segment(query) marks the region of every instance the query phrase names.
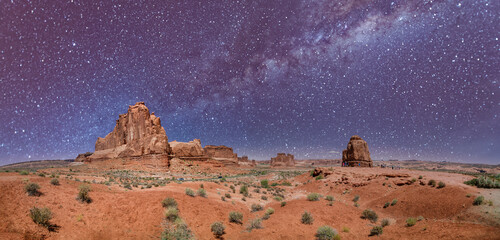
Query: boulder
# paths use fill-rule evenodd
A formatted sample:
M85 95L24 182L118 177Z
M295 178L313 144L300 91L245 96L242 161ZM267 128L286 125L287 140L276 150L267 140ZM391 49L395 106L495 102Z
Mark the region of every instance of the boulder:
M170 146L172 150L172 154L176 157L202 157L206 156L203 148L202 148L200 139L194 139L193 141L187 142L181 142L173 141L169 143Z
M95 153L89 157L92 159L100 159L124 157L135 157L153 154L169 154L171 151L166 133L161 124L160 118L155 116L153 112L150 114L149 109L145 106L144 102L138 102L134 105L129 107L127 114L120 114L113 131L103 138L98 138L95 144Z
M291 166L295 166L295 162L294 155L290 154L280 153L278 153L276 157L272 158L271 159L270 163L271 167L276 167Z
M373 161L371 160L367 142L360 137L356 135L351 137L346 149L342 153L342 166L361 167L373 167Z

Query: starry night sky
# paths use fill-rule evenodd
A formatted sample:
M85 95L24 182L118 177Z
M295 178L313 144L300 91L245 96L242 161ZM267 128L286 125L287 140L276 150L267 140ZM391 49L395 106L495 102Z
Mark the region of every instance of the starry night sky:
M368 142L373 159L415 159L441 161L500 163L500 1L362 0L293 0L163 1L0 1L0 165L27 160L75 158L78 153L93 151L96 137L103 137L113 129L116 119L137 101L142 101L160 118L170 140L187 141L200 137L202 144L225 145L233 147L237 153L255 159L269 159L278 152L293 153L298 159L339 158L351 135L358 134Z

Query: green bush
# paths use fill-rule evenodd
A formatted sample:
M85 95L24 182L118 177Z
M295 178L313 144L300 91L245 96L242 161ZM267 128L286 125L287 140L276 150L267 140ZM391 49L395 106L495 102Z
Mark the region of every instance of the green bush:
M395 204L399 201L397 199L393 199L391 203L391 206L397 205Z
M421 174L418 178L418 179L422 179L423 177Z
M269 183L267 179L265 179L261 181L261 186L264 188L269 188Z
M261 196L262 201L263 200L267 200L268 199L267 196Z
M246 185L242 185L239 190L240 194L244 195L245 197L248 196L248 187Z
M266 214L272 215L275 211L273 208L269 208L266 210Z
M165 212L165 215L166 219L172 222L176 220L179 216L178 215L178 209L175 207L168 207Z
M57 185L55 186L60 185L59 180L56 178L52 178L50 182L52 185Z
M25 170L23 170L18 173L21 175L29 175L29 172Z
M496 178L492 178L481 176L478 178L472 179L468 181L463 182L468 185L475 186L479 188L500 188L500 180L499 182L500 177L498 175L494 177Z
M328 226L322 226L320 227L319 227L315 235L317 240L333 240L337 235L337 231L334 229Z
M391 225L390 224L389 220L387 219L383 219L381 222L381 226L384 227Z
M211 226L211 230L215 236L216 238L220 238L225 232L225 227L223 223L221 222L214 222Z
M320 194L316 193L312 193L308 195L307 196L307 200L310 201L319 201L320 197Z
M334 201L334 197L329 195L328 196L327 195L325 199L328 201Z
M243 216L243 214L239 212L233 211L229 213L229 221L232 222L240 224L242 224Z
M344 226L342 229L342 231L347 233L351 231L350 230L349 228Z
M207 193L206 193L205 189L202 188L198 189L197 194L197 195L205 198L207 197Z
M381 235L383 232L383 227L381 226L375 226L371 229L370 234L370 236Z
M361 196L357 195L353 198L353 202L358 202L360 198L360 197Z
M473 202L473 205L481 205L483 203L484 199L484 198L483 196L479 196L475 198Z
M92 201L89 195L89 193L91 190L90 186L86 184L83 184L79 186L79 192L77 196L77 200L78 200L83 203L89 203Z
M31 218L35 223L45 227L49 227L50 225L49 221L52 219L52 214L49 208L40 208L34 207L30 209L30 216Z
M38 196L42 193L39 192L40 186L38 184L34 183L27 183L25 186L25 190L28 195L31 196Z
M173 198L165 198L162 202L162 206L165 208L172 207L177 208L177 203L175 199Z
M378 217L378 216L374 211L370 209L367 209L362 212L362 218L365 219L369 219L370 221L375 223L377 221Z
M414 226L416 224L417 220L418 219L412 218L408 218L406 221L406 225L409 227Z
M195 193L192 189L188 188L186 188L185 191L186 195L193 197L195 197Z
M311 213L310 213L306 211L302 214L301 221L301 223L306 224L312 224L314 220L314 219Z
M252 212L255 212L263 210L263 207L261 205L257 204L252 204L251 207Z
M280 206L281 204L281 208L282 207L286 206L286 202L281 202Z
M438 188L437 186L438 189L443 188L446 186L444 182L440 181L438 184Z
M262 227L262 219L256 218L258 219L254 219L250 221L247 227L247 230L250 231L254 229L261 229Z
M436 185L436 181L432 179L430 181L429 179L428 185L432 186L433 187L437 186Z
M319 175L315 177L316 180L320 180L325 178L324 177L323 175Z
M225 197L227 198L231 198L231 197L230 193L225 193Z
M177 218L174 223L168 222L167 223L163 232L162 231L161 239L164 240L186 240L193 239L193 237L192 233L188 227L182 220L181 218Z
M385 203L383 208L386 208L390 206L390 204L391 203L387 202Z

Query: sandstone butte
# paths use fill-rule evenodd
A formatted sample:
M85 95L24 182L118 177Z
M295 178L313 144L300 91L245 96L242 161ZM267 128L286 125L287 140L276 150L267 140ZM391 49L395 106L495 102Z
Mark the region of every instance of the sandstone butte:
M361 167L372 167L373 163L370 157L370 155L367 142L360 137L356 135L351 137L346 149L342 153L342 166Z
M295 162L294 155L290 154L280 153L278 153L276 157L272 158L271 159L270 163L271 167L292 166L295 166Z

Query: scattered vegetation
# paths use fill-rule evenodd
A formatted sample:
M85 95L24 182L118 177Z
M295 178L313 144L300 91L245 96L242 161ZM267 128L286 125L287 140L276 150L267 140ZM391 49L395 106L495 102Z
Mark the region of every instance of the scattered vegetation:
M286 206L286 202L281 202L281 207L282 207Z
M263 200L267 200L268 199L267 196L261 196L262 201Z
M382 234L383 232L383 227L381 226L375 226L371 229L370 234L370 236L374 236L376 235L378 236Z
M205 198L207 197L207 195L206 190L202 188L200 188L199 190L198 188L197 195Z
M193 235L191 231L179 215L179 211L177 207L177 202L172 198L167 198L162 201L162 206L167 207L165 211L165 222L163 223L164 227L164 231L162 232L161 239L164 240L181 240L179 239L186 240L193 239Z
M365 219L369 219L371 222L375 223L377 221L378 217L378 216L374 211L370 209L367 209L363 211L362 214L361 218Z
M430 181L429 179L428 185L432 186L433 187L437 186L436 185L436 181L432 179Z
M252 212L255 212L263 210L263 207L261 205L257 204L252 204L251 207Z
M335 239L336 236L338 236L336 230L328 226L323 226L319 227L315 235L317 240L331 240Z
M319 201L320 197L320 194L316 193L312 193L308 195L307 196L307 200L310 201Z
M23 170L18 173L21 175L29 175L29 172L25 170Z
M328 195L328 197L327 195L325 199L328 201L334 201L334 197L330 195Z
M444 182L440 181L438 184L437 188L440 189L440 188L444 188L446 186Z
M353 198L353 202L358 202L360 198L360 197L361 196L357 195Z
M91 192L91 188L90 186L86 184L83 184L79 186L79 192L76 199L83 203L89 203L92 201L89 195L90 190Z
M417 219L413 218L408 218L406 221L406 226L410 227L415 225L417 221Z
M468 181L463 182L468 185L475 186L479 188L500 188L500 174L493 177L487 177L481 176L478 178L472 179Z
M383 208L386 208L390 206L390 202L387 202L385 203Z
M232 222L240 224L242 224L243 216L243 214L239 212L235 211L233 211L229 213L229 221Z
M214 222L211 226L211 230L215 236L217 238L221 238L224 233L225 229L225 227L223 223L221 222Z
M178 215L178 211L177 207L168 207L165 212L165 215L166 219L173 222L174 221L179 217Z
M240 194L242 194L246 197L247 197L249 193L248 192L248 187L246 185L242 185L239 190Z
M324 179L324 176L322 174L317 176L316 175L315 179L318 180Z
M29 182L25 185L25 189L26 193L30 196L38 196L42 194L39 192L40 186L38 184Z
M173 207L177 208L177 204L176 199L168 197L170 198L166 198L162 201L162 205L164 208Z
M351 230L349 228L344 226L342 229L342 232L345 232L347 233Z
M185 191L186 195L193 197L195 197L195 193L192 189L188 188L186 188Z
M484 198L483 196L479 196L475 198L473 202L473 205L481 205L483 203L484 199Z
M49 222L52 218L52 214L49 208L43 207L45 208L40 208L34 207L30 209L30 216L31 218L35 223L45 227L48 228L50 227L50 223Z
M266 210L266 214L270 215L274 214L275 210L273 208L269 208Z
M399 201L397 199L393 199L391 203L391 206L397 205L395 204Z
M387 219L383 219L381 222L381 226L384 227L391 225L390 224L389 220Z
M51 184L56 186L59 185L60 185L59 180L56 178L52 178L50 182Z
M250 231L254 229L261 229L262 227L262 219L258 218L251 220L248 225L247 228L248 231Z
M312 224L314 220L314 219L312 215L312 214L306 211L302 214L301 221L304 224Z
M269 183L267 179L265 179L261 181L261 187L265 188L269 188Z
M231 197L230 193L226 193L225 196L225 198L231 198Z

